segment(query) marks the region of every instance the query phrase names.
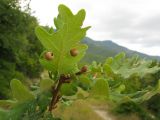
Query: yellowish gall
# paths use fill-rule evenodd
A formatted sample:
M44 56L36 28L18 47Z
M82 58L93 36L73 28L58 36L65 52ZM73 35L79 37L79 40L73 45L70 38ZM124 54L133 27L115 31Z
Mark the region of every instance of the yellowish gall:
M54 58L54 54L51 52L47 52L44 54L44 58L47 60L52 60Z

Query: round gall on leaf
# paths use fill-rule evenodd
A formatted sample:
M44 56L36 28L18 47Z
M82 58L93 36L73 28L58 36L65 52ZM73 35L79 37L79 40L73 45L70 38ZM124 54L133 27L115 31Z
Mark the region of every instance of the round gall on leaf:
M71 49L70 52L71 56L75 57L76 56L79 54L79 51L75 48Z
M55 57L54 56L52 52L47 52L44 54L44 58L47 60L51 60Z
M88 68L86 65L82 67L81 70L82 73L87 72Z

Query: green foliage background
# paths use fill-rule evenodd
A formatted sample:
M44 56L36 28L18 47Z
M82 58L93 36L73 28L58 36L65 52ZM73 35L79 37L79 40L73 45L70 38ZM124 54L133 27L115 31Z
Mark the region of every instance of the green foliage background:
M29 10L26 10L24 13L21 9L19 5L20 0L0 0L0 98L6 97L9 92L8 90L10 81L11 79L16 78L23 80L27 77L33 78L35 77L39 77L42 68L40 65L38 60L40 52L42 51L42 47L40 43L37 39L34 33L34 29L38 24L36 18L30 15Z

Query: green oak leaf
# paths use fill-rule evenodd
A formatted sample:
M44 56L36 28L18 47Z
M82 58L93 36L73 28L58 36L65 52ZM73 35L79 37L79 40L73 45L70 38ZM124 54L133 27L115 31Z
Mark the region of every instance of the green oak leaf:
M77 90L78 90L76 85L73 83L69 83L71 84L63 84L60 90L61 94L65 96L71 96L75 94L76 94Z
M125 54L123 52L121 53L120 53L113 58L108 58L103 66L103 70L105 71L108 76L113 77L117 75L121 75L121 77L125 78L123 79L127 79L133 76L133 75L137 75L141 77L142 79L145 75L149 74L151 74L155 73L160 70L160 68L158 66L150 67L150 66L152 62L147 60L139 59L137 55L134 56L130 59L125 58Z
M33 94L22 84L19 80L13 79L10 84L13 96L18 102L24 102L29 100L33 100L35 98Z
M45 91L50 90L54 83L54 81L50 79L42 79L40 82L40 90L41 92Z
M91 96L96 97L102 97L109 98L109 87L108 83L105 79L101 78L100 78L98 79L97 79L96 83L94 85L91 90Z
M0 120L7 120L8 110L5 110L0 108Z
M44 29L41 27L37 27L35 30L35 32L38 38L47 51L53 52L54 58L55 59L49 60L51 61L45 59L44 56L45 52L43 52L40 58L40 63L47 69L57 75L63 74L67 74L74 73L77 71L77 64L82 58L85 54L87 47L85 44L81 44L80 41L81 40L85 37L86 33L86 32L90 27L81 28L82 25L85 17L85 12L83 9L81 10L75 15L71 12L71 10L64 5L59 5L58 9L59 13L57 17L57 18L54 19L54 23L57 29L51 32L48 32ZM74 48L76 48L78 51L79 52L77 56L74 57L70 55L70 50Z

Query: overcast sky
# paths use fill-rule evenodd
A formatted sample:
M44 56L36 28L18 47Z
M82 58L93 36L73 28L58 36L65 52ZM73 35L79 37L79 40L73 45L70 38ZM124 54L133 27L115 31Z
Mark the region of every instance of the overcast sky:
M80 9L85 9L87 14L85 19L84 26L88 26L89 25L93 27L87 32L87 36L95 40L111 40L130 49L152 55L160 55L160 0L32 0L30 5L31 9L35 12L34 14L39 20L40 24L45 25L53 26L53 18L57 16L58 12L57 8L59 4L64 4L68 6L72 10L74 14Z

